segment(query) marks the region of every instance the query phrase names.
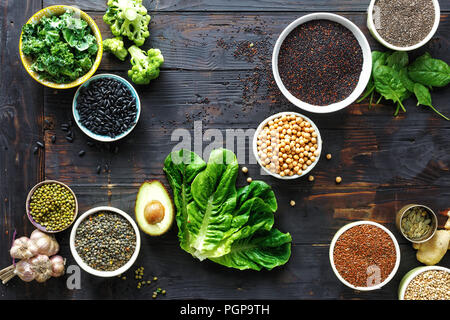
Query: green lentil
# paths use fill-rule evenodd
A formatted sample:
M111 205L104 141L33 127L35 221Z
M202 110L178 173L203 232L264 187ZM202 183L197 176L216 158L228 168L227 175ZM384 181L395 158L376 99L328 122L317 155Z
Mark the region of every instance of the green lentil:
M67 228L73 222L75 214L75 198L69 189L64 186L57 183L46 183L37 188L33 193L30 200L29 207L30 213L34 221L46 228L47 231L58 231Z
M118 214L111 212L100 212L91 215L80 223L76 232L75 239L75 247L77 252L85 263L96 270L105 271L114 271L126 264L130 259L135 251L136 243L136 236L132 226L125 218Z

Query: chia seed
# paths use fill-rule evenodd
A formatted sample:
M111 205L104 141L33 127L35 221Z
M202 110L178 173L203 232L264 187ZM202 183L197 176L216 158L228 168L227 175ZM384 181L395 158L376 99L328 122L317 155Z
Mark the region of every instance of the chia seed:
M127 263L131 258L135 250L136 244L136 235L132 226L125 218L118 214L111 212L100 212L91 215L80 223L77 229L75 237L75 249L84 262L94 269L101 271L113 271L118 269Z
M362 50L357 40L351 31L338 23L326 20L313 20L300 25L290 32L281 45L278 60L279 73L282 81L287 90L293 95L304 102L318 106L323 106L342 101L350 95L357 85L362 69L363 59Z
M422 41L430 32L434 24L435 14L435 9L432 0L378 0L375 4L373 15L374 23L377 31L382 38L389 43L396 46L403 47L412 46Z

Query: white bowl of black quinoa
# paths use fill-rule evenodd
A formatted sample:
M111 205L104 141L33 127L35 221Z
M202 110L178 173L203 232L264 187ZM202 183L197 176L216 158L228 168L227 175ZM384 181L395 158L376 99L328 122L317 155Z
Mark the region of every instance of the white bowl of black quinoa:
M272 58L272 68L275 81L283 95L293 104L306 111L316 113L328 113L338 111L352 104L363 92L370 78L372 65L371 50L367 39L358 27L348 19L332 13L312 13L299 18L287 26L280 35L274 47Z
M70 236L70 247L72 255L77 263L82 269L91 274L100 277L111 277L118 276L126 272L135 262L140 251L141 241L139 229L133 219L123 211L117 208L106 206L100 206L87 211L77 219L72 229Z
M112 142L123 138L129 134L135 127L139 119L141 110L140 100L138 94L132 85L128 81L121 77L113 74L99 74L92 77L78 88L74 96L72 108L73 117L78 126L86 135L95 140L102 142Z
M370 4L367 11L367 26L370 32L375 39L384 46L392 50L399 51L409 51L417 49L426 44L433 36L438 28L440 20L440 8L438 0L371 0Z

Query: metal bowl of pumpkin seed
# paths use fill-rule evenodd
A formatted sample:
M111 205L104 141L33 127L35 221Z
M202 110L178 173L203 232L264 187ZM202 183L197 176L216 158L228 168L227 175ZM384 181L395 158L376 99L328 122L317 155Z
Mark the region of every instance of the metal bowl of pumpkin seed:
M396 219L396 226L404 237L408 240L414 243L422 243L427 241L433 237L437 229L438 221L436 214L427 206L416 204L408 204L403 207L397 212Z

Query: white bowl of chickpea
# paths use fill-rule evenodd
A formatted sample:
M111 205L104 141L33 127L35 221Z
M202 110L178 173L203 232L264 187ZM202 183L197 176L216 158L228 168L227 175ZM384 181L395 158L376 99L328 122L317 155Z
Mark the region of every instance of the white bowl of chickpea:
M319 160L322 149L322 141L319 130L312 120L303 115L293 112L282 112L271 116L264 120L258 127L255 133L253 141L253 154L265 173L270 175L279 179L287 180L296 179L306 175L313 169Z

